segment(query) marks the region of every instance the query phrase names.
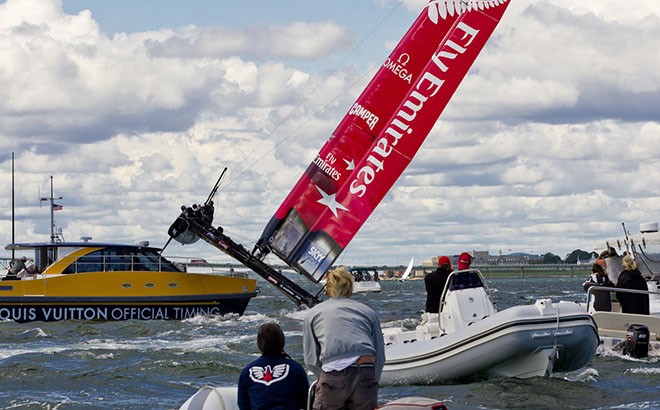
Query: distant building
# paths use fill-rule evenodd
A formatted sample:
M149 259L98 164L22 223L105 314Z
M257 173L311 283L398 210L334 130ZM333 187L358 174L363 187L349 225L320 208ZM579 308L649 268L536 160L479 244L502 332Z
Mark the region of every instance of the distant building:
M501 265L512 266L524 266L529 265L530 257L527 255L490 255L489 251L478 251L474 250L470 252L473 257L472 262L472 266L497 266ZM422 267L425 269L435 269L437 266L439 256L435 256L428 260L422 261ZM455 268L457 264L459 255L447 255Z
M495 266L499 265L516 266L523 266L528 265L530 260L529 256L525 255L490 255L488 251L473 251L473 265L480 265Z
M516 266L526 266L530 264L531 255L490 255L488 251L478 251L474 250L470 253L473 257L471 266L475 267L498 266L505 266L509 267ZM434 270L438 267L438 260L439 256L433 256L432 259L421 261L421 268L417 267L412 270L409 279L421 279L428 273ZM401 277L403 270L384 270L382 276L385 279L396 279ZM450 259L454 268L456 269L458 262L459 255L447 255Z

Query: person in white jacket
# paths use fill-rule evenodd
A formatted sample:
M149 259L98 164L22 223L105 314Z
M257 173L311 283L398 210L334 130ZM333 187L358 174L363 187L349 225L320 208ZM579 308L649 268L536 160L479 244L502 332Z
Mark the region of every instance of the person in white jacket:
M609 278L612 283L617 284L619 276L623 270L623 266L622 263L623 257L618 255L616 251L613 247L609 247L608 252L607 258L605 260L605 269L607 274Z
M326 292L328 299L310 309L304 318L303 335L304 361L308 368L318 379L315 388L313 410L326 409L371 410L377 407L378 386L385 360L383 334L377 314L367 305L351 299L353 288L353 277L345 268L339 267L328 274L326 284Z

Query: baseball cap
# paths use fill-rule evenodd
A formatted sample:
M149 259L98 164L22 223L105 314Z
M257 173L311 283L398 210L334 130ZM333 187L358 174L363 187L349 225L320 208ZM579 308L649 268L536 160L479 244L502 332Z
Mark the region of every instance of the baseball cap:
M440 266L445 265L451 265L451 263L450 259L446 256L441 256L438 261L438 265Z
M472 260L472 256L468 253L464 252L460 254L458 261L458 269L460 270L469 269Z

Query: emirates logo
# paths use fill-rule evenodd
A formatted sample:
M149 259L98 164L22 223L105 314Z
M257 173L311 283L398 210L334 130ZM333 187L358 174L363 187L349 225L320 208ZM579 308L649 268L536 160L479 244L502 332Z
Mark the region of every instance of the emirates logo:
M281 364L273 367L269 365L262 367L258 366L254 366L249 369L249 375L251 380L255 382L263 384L268 386L279 381L284 380L288 376L289 370L289 364Z
M429 19L434 23L437 24L440 19L445 19L449 16L459 15L472 10L483 10L493 8L508 2L510 0L432 0L427 7Z

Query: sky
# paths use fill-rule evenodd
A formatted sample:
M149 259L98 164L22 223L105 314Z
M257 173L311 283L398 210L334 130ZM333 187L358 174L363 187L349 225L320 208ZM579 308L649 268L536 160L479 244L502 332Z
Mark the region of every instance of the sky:
M51 177L61 210L53 213L66 241L91 236L94 241L121 242L149 241L155 247L167 242L167 229L185 205L203 202L224 168L229 168L216 195L215 225L223 225L226 234L251 249L272 215L380 65L426 4L425 0L301 1L247 1L5 0L0 7L0 243L12 243L12 152L14 156L14 238L17 243L50 240L50 210L40 198L49 196ZM551 252L563 258L574 250L602 250L607 240L623 236L622 223L633 233L641 223L660 221L660 55L656 50L660 31L660 2L599 0L513 0L507 12L411 164L340 257L336 264L406 265L412 256L418 261L475 250L498 254ZM231 260L204 242L189 245L170 244L165 253L223 262Z

